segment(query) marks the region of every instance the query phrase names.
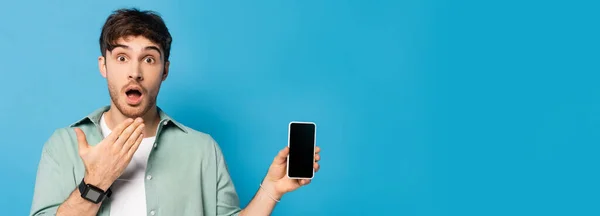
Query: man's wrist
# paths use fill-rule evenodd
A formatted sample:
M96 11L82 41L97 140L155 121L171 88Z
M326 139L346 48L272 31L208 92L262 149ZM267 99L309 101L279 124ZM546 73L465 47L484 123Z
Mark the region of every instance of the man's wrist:
M285 193L277 190L276 183L265 179L261 184L261 186L265 191L267 193L273 198L277 200L280 200L283 196Z
M110 187L113 184L106 181L101 178L95 177L91 175L85 175L84 180L86 184L89 184L94 186L104 191L107 191Z

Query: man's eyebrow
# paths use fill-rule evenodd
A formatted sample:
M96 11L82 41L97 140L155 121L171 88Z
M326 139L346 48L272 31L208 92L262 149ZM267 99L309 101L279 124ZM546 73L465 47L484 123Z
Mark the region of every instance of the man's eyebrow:
M155 46L148 46L143 49L148 50L156 50L159 54L160 55L162 54L159 48Z
M143 49L146 50L154 50L158 52L160 56L161 54L162 56L162 52L161 51L158 47L154 46L147 46ZM131 48L129 46L121 44L117 44L113 46L113 49L118 47L122 47L121 48L130 50Z
M126 45L121 44L117 44L113 46L113 49L119 47L126 49L131 49Z

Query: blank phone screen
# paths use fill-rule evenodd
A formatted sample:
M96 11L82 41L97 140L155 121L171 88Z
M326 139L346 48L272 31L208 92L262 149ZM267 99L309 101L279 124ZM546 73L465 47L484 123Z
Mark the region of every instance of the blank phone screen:
M298 178L313 178L314 149L315 145L315 125L311 123L291 123L289 130L289 144L288 173L289 177Z

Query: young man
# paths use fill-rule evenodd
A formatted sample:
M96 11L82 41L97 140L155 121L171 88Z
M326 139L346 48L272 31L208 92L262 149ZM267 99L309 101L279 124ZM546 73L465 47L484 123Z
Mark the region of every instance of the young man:
M221 215L269 215L280 198L286 193L308 184L310 180L294 180L286 177L286 159L289 151L287 147L280 151L273 161L267 174L254 197L244 210L239 207L239 200L219 146L210 135L193 130L172 119L155 104L161 84L169 75L169 59L171 36L161 17L150 11L140 11L136 9L123 9L114 12L106 21L100 37L101 56L97 59L101 75L106 78L111 99L110 106L102 107L68 127L57 129L44 145L38 169L31 215L86 216L96 215L107 216L133 216L152 215L178 216ZM319 169L317 162L320 158L317 147L314 168Z

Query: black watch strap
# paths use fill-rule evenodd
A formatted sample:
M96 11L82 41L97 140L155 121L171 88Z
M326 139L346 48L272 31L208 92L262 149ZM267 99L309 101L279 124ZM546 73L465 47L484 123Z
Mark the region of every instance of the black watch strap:
M79 190L82 198L97 204L104 200L106 198L110 198L112 192L110 188L105 192L105 191L97 187L90 184L85 183L85 179L82 179L82 180L78 187Z

